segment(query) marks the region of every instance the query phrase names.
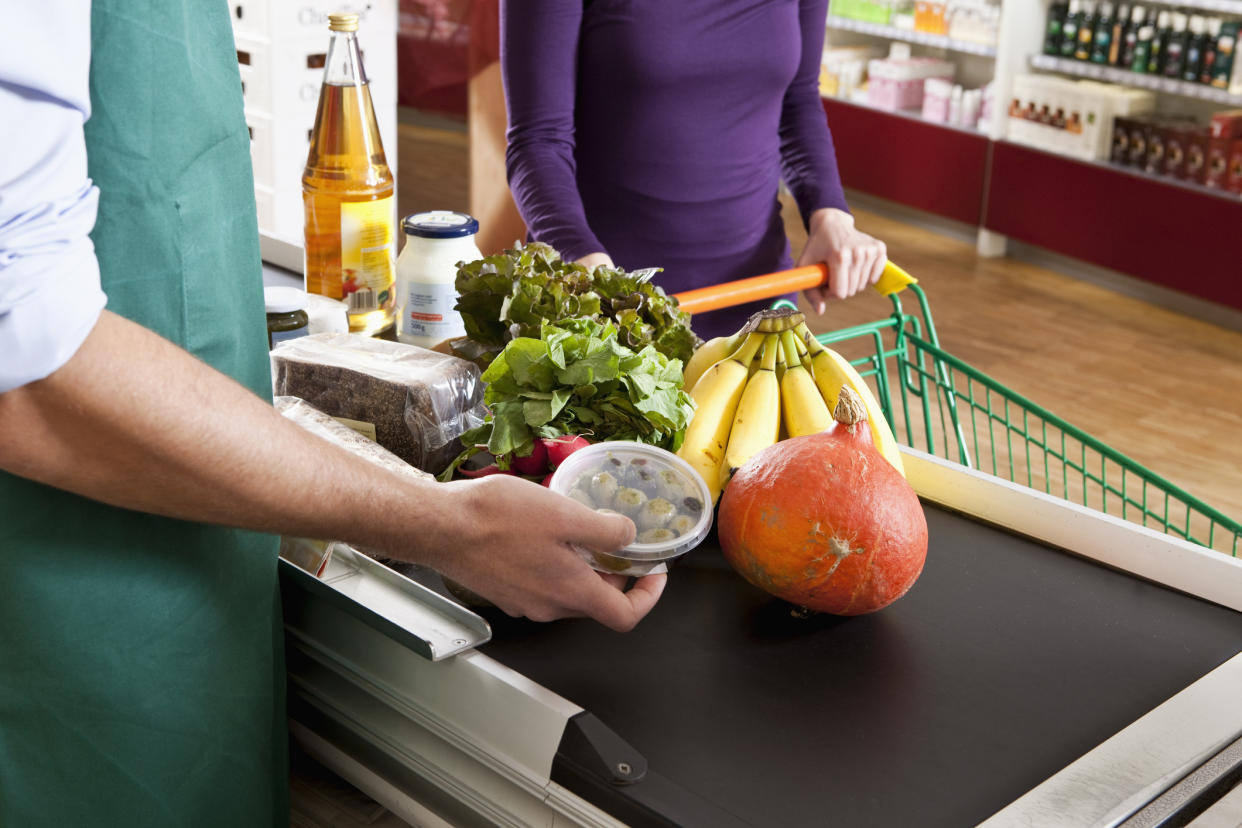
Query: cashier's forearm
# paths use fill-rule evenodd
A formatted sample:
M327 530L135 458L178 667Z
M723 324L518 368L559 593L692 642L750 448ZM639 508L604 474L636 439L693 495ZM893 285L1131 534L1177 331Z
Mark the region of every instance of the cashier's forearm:
M0 395L0 469L117 506L179 518L259 530L354 541L389 548L397 541L389 527L417 502L422 517L420 541L437 542L453 536L461 517L441 503L451 486L408 482L336 447L294 425L244 387L146 329L105 311L78 353L51 376ZM469 498L461 498L457 508L469 507Z

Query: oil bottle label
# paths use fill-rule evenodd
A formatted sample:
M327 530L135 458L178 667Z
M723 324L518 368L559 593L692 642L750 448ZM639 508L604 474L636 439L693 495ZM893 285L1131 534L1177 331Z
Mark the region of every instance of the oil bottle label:
M396 251L392 196L372 201L358 202L342 202L341 207L341 251L342 295L352 313L363 313L392 307Z

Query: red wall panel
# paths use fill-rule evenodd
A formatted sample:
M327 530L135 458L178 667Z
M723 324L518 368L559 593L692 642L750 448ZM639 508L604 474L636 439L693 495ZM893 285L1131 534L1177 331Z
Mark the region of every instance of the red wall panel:
M984 226L1007 236L1236 309L1242 309L1242 199L1221 196L1104 165L1085 163L1006 142L994 143Z
M972 225L981 223L988 144L986 137L834 99L824 99L823 103L833 138L844 186Z

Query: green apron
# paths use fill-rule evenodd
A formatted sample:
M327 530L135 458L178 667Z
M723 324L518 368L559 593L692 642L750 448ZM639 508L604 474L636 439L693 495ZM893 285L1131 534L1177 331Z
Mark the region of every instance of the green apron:
M108 506L0 473L0 826L288 826L287 740L284 715L284 680L275 538L151 516ZM266 397L270 395L257 226L246 128L228 5L218 0L95 0L92 11L91 117L86 127L90 175L102 192L94 238L110 309L150 328Z

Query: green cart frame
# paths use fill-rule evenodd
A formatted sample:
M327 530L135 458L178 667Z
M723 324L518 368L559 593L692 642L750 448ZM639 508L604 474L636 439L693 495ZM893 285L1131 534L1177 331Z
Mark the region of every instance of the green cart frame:
M1167 480L941 349L925 292L916 284L889 295L894 311L889 318L817 335L820 342L829 346L854 339L869 344L869 355L852 361L861 375L869 380L898 441L925 452L1177 537L1237 557L1242 547L1242 525ZM907 313L901 297L907 292L918 300L918 312Z

